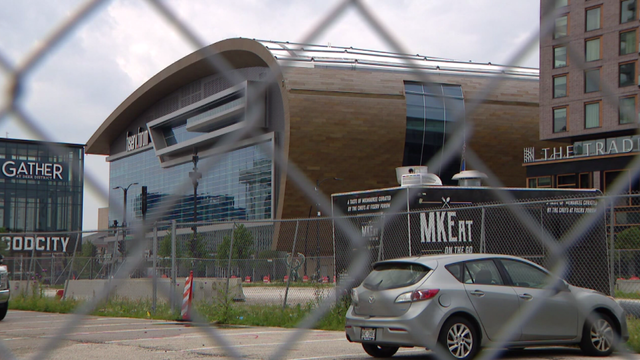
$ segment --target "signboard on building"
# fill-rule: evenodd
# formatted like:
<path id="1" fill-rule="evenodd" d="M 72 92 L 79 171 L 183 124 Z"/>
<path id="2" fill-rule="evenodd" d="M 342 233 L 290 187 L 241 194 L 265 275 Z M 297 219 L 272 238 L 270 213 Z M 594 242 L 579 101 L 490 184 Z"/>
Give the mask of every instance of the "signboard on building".
<path id="1" fill-rule="evenodd" d="M 77 249 L 76 248 L 76 236 L 71 236 L 58 235 L 54 236 L 36 235 L 17 235 L 13 236 L 4 236 L 0 237 L 0 240 L 6 244 L 6 249 L 14 253 L 18 253 L 25 252 L 30 254 L 35 252 L 36 254 L 45 253 L 65 253 L 72 254 L 75 249 L 79 251 L 81 245 L 79 242 Z"/>
<path id="2" fill-rule="evenodd" d="M 21 160 L 1 159 L 0 162 L 0 166 L 2 177 L 6 179 L 25 179 L 36 180 L 59 181 L 65 181 L 68 177 L 68 165 L 64 163 L 53 163 Z"/>
<path id="3" fill-rule="evenodd" d="M 537 151 L 534 147 L 524 148 L 524 163 L 540 162 L 593 157 L 622 154 L 628 154 L 640 152 L 640 136 L 626 136 L 619 137 L 576 142 L 572 145 L 549 148 L 542 148 Z"/>
<path id="4" fill-rule="evenodd" d="M 138 128 L 138 134 L 132 134 L 131 132 L 127 132 L 126 141 L 126 150 L 127 152 L 135 150 L 146 146 L 150 144 L 150 139 L 148 130 L 142 128 Z"/>

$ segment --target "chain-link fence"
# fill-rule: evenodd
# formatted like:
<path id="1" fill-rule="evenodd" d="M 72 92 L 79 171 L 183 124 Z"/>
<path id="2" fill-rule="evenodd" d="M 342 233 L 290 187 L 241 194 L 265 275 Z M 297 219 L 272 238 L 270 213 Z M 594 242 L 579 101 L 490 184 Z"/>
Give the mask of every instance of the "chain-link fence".
<path id="1" fill-rule="evenodd" d="M 198 223 L 163 223 L 154 225 L 143 238 L 129 236 L 135 229 L 112 229 L 97 243 L 85 242 L 83 252 L 64 255 L 36 256 L 35 247 L 47 239 L 41 234 L 4 234 L 3 239 L 10 244 L 22 243 L 23 250 L 32 250 L 31 256 L 9 257 L 4 260 L 13 281 L 36 280 L 43 284 L 60 285 L 69 280 L 111 279 L 119 273 L 121 267 L 134 259 L 126 255 L 135 248 L 142 251 L 135 268 L 127 273 L 127 277 L 137 279 L 156 277 L 171 279 L 174 285 L 193 271 L 195 278 L 235 279 L 243 293 L 242 299 L 248 303 L 283 303 L 285 297 L 301 302 L 316 301 L 318 289 L 329 289 L 346 279 L 353 280 L 348 270 L 359 254 L 366 254 L 366 275 L 375 261 L 411 256 L 426 256 L 440 254 L 483 253 L 516 255 L 550 268 L 559 260 L 568 264 L 561 276 L 574 285 L 590 288 L 613 295 L 616 279 L 639 276 L 638 259 L 640 227 L 621 220 L 620 211 L 629 212 L 639 195 L 628 196 L 559 198 L 517 202 L 510 204 L 489 204 L 470 206 L 453 206 L 417 212 L 272 221 Z M 579 239 L 560 254 L 537 238 L 541 232 L 556 240 L 553 246 L 562 246 L 570 232 L 579 226 L 584 213 L 596 213 L 599 206 L 610 209 L 591 221 Z M 362 240 L 358 247 L 352 244 L 343 228 L 336 224 L 344 219 Z M 137 296 L 150 299 L 158 294 L 140 292 Z M 526 215 L 525 222 L 516 216 L 519 211 Z"/>
<path id="2" fill-rule="evenodd" d="M 274 222 L 197 224 L 198 236 L 193 236 L 192 224 L 157 224 L 153 218 L 137 228 L 115 230 L 96 257 L 80 257 L 74 251 L 62 257 L 39 258 L 34 255 L 9 258 L 5 261 L 15 281 L 37 279 L 55 285 L 66 279 L 125 279 L 131 277 L 166 277 L 175 283 L 191 269 L 200 277 L 235 278 L 239 282 L 265 285 L 313 282 L 317 284 L 337 282 L 335 292 L 342 293 L 366 274 L 372 261 L 400 256 L 449 252 L 495 252 L 516 254 L 544 264 L 550 261 L 554 272 L 575 282 L 610 292 L 615 277 L 636 275 L 637 246 L 631 225 L 627 233 L 617 223 L 625 218 L 632 225 L 633 211 L 618 212 L 610 205 L 620 198 L 604 197 L 589 205 L 590 212 L 571 215 L 561 221 L 548 216 L 547 209 L 570 209 L 578 206 L 557 203 L 553 206 L 533 203 L 507 206 L 497 205 L 457 209 L 457 244 L 442 245 L 438 238 L 445 229 L 434 228 L 429 224 L 451 219 L 448 210 L 404 214 L 391 207 L 387 215 L 350 218 L 337 214 L 332 218 Z M 58 48 L 64 40 L 77 34 L 78 26 L 107 1 L 88 1 L 41 41 L 34 51 L 14 65 L 0 49 L 0 67 L 9 76 L 0 109 L 0 120 L 14 118 L 40 139 L 50 140 L 30 115 L 22 95 L 39 63 Z M 355 11 L 391 49 L 399 53 L 408 54 L 394 39 L 393 33 L 375 19 L 375 8 L 369 8 L 363 1 L 345 0 L 326 13 L 318 16 L 317 23 L 299 43 L 313 43 L 319 34 L 333 26 L 334 21 L 347 11 Z M 463 139 L 473 139 L 473 124 L 459 128 L 440 154 L 425 162 L 430 167 L 437 168 L 458 157 L 464 147 L 467 166 L 491 174 Z M 329 201 L 314 190 L 313 184 L 296 165 L 268 150 L 277 166 L 287 169 L 287 176 L 323 209 L 328 209 Z M 543 12 L 540 33 L 521 42 L 508 63 L 516 64 L 541 37 L 551 37 L 560 12 L 549 0 L 549 11 Z M 204 47 L 195 34 L 163 1 L 147 1 L 151 9 L 173 26 L 196 50 Z M 311 328 L 326 312 L 334 298 L 316 290 L 325 288 L 318 286 L 311 293 L 300 295 L 298 299 L 317 298 L 318 306 L 299 326 L 303 329 Z M 636 158 L 627 168 L 631 175 L 607 186 L 608 196 L 624 193 L 630 179 L 637 179 L 640 167 Z M 466 105 L 466 113 L 472 113 L 500 83 L 501 77 L 496 77 Z M 95 292 L 95 298 L 77 310 L 80 315 L 88 313 L 114 289 L 115 282 L 108 282 Z M 247 283 L 242 289 L 248 302 L 252 297 L 264 299 L 292 296 L 270 289 L 262 293 Z M 67 333 L 71 333 L 78 324 L 74 317 L 42 350 L 41 357 L 54 350 Z M 216 145 L 221 149 L 255 133 L 250 119 L 244 129 L 226 137 Z M 109 198 L 92 173 L 86 173 L 87 188 L 103 199 Z M 569 45 L 566 53 L 584 69 L 583 48 Z M 617 108 L 618 97 L 605 86 L 603 101 Z M 227 350 L 230 357 L 242 358 L 211 331 L 211 339 Z M 218 69 L 229 69 L 223 59 L 211 59 L 211 66 Z M 272 358 L 284 358 L 291 346 L 283 346 L 273 354 Z M 305 333 L 300 331 L 288 338 L 288 345 L 296 343 Z M 415 77 L 429 84 L 430 75 L 416 70 Z M 28 254 L 29 248 L 24 234 L 20 246 Z M 490 177 L 490 186 L 501 186 L 495 177 Z M 39 246 L 37 236 L 31 239 L 31 248 Z M 502 202 L 511 204 L 514 199 L 504 198 Z M 406 61 L 407 68 L 412 69 L 411 59 Z M 263 83 L 269 84 L 274 78 L 266 78 Z M 192 186 L 187 179 L 183 187 Z"/>

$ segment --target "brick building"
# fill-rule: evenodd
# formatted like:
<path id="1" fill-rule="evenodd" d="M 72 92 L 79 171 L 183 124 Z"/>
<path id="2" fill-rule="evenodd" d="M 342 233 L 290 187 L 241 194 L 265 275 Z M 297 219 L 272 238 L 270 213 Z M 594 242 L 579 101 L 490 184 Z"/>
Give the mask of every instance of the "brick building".
<path id="1" fill-rule="evenodd" d="M 133 186 L 128 206 L 129 222 L 141 216 L 138 186 L 148 186 L 149 212 L 188 180 L 197 151 L 198 167 L 203 174 L 197 191 L 198 221 L 253 220 L 307 217 L 312 202 L 287 175 L 287 167 L 272 160 L 272 153 L 293 164 L 313 183 L 336 176 L 344 180 L 323 182 L 321 190 L 324 194 L 396 186 L 395 167 L 426 164 L 449 139 L 453 128 L 473 124 L 474 133 L 467 143 L 505 186 L 524 186 L 526 177 L 521 156 L 522 147 L 543 147 L 538 135 L 538 71 L 534 69 L 507 67 L 359 49 L 243 39 L 221 41 L 184 57 L 157 74 L 128 97 L 103 123 L 87 143 L 86 153 L 106 155 L 110 165 L 110 188 Z M 164 218 L 192 222 L 193 189 L 187 187 Z M 447 184 L 454 184 L 450 177 L 460 170 L 460 157 L 440 169 L 429 168 Z M 121 221 L 122 197 L 119 190 L 111 192 L 109 222 Z M 485 86 L 500 76 L 497 88 L 475 106 L 468 106 L 482 97 Z M 224 59 L 227 69 L 218 69 L 210 63 L 211 58 Z"/>
<path id="2" fill-rule="evenodd" d="M 616 179 L 622 178 L 626 183 L 624 191 L 632 192 L 640 190 L 638 182 L 628 171 L 629 164 L 640 151 L 640 137 L 636 135 L 638 124 L 638 21 L 637 0 L 541 0 L 541 28 L 547 18 L 555 20 L 553 31 L 540 37 L 540 139 L 565 142 L 562 146 L 525 149 L 525 163 L 529 187 L 542 187 L 597 188 L 606 192 Z"/>

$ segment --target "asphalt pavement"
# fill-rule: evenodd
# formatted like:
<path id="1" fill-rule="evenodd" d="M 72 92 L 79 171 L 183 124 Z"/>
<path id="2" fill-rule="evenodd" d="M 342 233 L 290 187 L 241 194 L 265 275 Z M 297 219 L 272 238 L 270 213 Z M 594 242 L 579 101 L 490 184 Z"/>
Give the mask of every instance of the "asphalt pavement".
<path id="1" fill-rule="evenodd" d="M 237 327 L 219 328 L 208 326 L 201 328 L 192 324 L 144 319 L 114 318 L 91 316 L 84 317 L 79 321 L 71 314 L 55 314 L 10 310 L 4 321 L 0 322 L 0 358 L 11 358 L 11 354 L 18 358 L 31 358 L 39 354 L 40 358 L 73 360 L 86 359 L 168 359 L 232 358 L 236 356 L 245 359 L 271 359 L 280 351 L 290 349 L 276 358 L 305 360 L 326 359 L 373 359 L 366 355 L 359 344 L 347 342 L 343 331 L 326 331 L 314 330 L 303 332 L 298 329 L 290 329 L 263 327 Z M 585 359 L 577 348 L 556 347 L 544 349 L 527 349 L 523 351 L 504 353 L 502 359 L 537 359 L 564 360 Z M 406 348 L 399 351 L 394 357 L 400 359 L 437 359 L 432 353 L 420 348 Z M 622 359 L 626 357 L 615 356 L 610 359 Z M 292 338 L 300 336 L 297 340 L 292 343 Z M 3 352 L 1 348 L 12 353 Z M 635 355 L 631 358 L 640 358 Z"/>

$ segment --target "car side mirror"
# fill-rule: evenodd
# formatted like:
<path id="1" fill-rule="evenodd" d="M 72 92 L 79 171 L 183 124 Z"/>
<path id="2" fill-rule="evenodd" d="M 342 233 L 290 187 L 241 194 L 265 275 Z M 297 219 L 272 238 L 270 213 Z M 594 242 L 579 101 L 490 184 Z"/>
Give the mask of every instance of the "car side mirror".
<path id="1" fill-rule="evenodd" d="M 553 289 L 557 292 L 556 293 L 564 291 L 569 291 L 569 285 L 566 281 L 562 279 L 558 279 L 554 285 Z"/>

